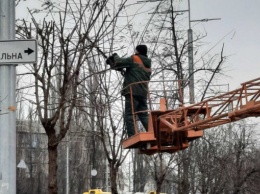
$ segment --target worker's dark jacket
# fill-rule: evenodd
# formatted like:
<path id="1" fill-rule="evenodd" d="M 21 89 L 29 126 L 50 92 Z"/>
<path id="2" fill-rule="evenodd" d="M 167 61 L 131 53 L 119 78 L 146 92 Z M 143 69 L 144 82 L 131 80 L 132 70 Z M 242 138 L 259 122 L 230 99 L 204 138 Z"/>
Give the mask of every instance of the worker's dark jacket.
<path id="1" fill-rule="evenodd" d="M 148 86 L 148 81 L 150 80 L 151 72 L 151 59 L 145 56 L 141 55 L 134 55 L 130 57 L 126 58 L 121 58 L 117 55 L 115 55 L 114 58 L 114 63 L 112 67 L 110 68 L 115 69 L 127 68 L 124 74 L 124 80 L 122 92 L 122 95 L 126 95 L 130 94 L 130 83 L 132 86 L 132 94 L 135 96 L 147 96 Z M 131 83 L 141 82 L 146 80 L 145 84 L 144 82 L 139 84 L 133 84 Z"/>

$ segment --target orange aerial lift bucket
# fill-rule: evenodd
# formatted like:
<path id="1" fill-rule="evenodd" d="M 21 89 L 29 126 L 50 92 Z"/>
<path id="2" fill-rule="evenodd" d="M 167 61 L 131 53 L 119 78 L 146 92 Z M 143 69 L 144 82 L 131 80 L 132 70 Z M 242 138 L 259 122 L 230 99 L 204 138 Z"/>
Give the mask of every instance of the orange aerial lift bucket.
<path id="1" fill-rule="evenodd" d="M 236 121 L 249 117 L 260 117 L 260 78 L 259 78 L 243 83 L 241 88 L 203 101 L 189 106 L 181 105 L 177 108 L 169 111 L 166 106 L 166 98 L 160 98 L 160 108 L 157 110 L 149 110 L 149 119 L 148 132 L 139 132 L 135 123 L 135 135 L 123 141 L 122 145 L 124 149 L 138 148 L 141 153 L 150 155 L 156 153 L 163 153 L 161 152 L 173 153 L 188 148 L 190 142 L 203 136 L 203 131 L 209 128 Z M 136 113 L 132 112 L 134 116 Z"/>

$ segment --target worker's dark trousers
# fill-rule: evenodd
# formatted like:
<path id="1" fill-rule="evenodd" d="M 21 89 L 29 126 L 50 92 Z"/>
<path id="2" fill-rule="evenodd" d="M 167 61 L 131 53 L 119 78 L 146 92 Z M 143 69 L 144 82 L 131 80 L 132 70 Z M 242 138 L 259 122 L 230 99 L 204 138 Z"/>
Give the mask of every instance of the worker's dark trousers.
<path id="1" fill-rule="evenodd" d="M 147 132 L 148 130 L 148 114 L 147 99 L 146 97 L 138 96 L 133 96 L 133 104 L 134 112 L 144 111 L 146 112 L 137 113 L 139 119 Z M 125 98 L 125 121 L 128 137 L 130 137 L 135 134 L 134 124 L 132 112 L 132 107 L 130 95 L 126 95 Z"/>

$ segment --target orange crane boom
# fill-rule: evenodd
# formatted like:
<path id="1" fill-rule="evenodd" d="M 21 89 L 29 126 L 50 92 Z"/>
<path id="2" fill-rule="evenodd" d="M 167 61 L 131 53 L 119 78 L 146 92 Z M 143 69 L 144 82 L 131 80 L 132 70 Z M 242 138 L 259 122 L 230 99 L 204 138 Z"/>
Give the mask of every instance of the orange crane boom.
<path id="1" fill-rule="evenodd" d="M 136 134 L 128 139 L 124 140 L 122 144 L 125 149 L 134 148 L 139 148 L 141 153 L 150 155 L 151 154 L 163 152 L 173 153 L 177 151 L 185 149 L 189 146 L 189 142 L 203 136 L 203 131 L 206 129 L 240 120 L 249 117 L 256 117 L 260 116 L 260 78 L 255 79 L 241 84 L 241 88 L 231 91 L 221 95 L 210 98 L 198 103 L 186 106 L 183 105 L 175 110 L 167 110 L 165 103 L 166 101 L 163 97 L 160 102 L 160 110 L 153 110 L 149 112 L 149 121 L 148 132 L 138 132 L 136 129 Z"/>

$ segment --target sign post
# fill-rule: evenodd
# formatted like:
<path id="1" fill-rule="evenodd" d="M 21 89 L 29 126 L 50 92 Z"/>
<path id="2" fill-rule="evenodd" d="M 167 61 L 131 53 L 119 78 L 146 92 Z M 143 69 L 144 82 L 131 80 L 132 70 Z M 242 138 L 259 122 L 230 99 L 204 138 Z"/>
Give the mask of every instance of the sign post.
<path id="1" fill-rule="evenodd" d="M 16 194 L 16 135 L 16 113 L 15 109 L 16 105 L 15 97 L 16 83 L 16 64 L 1 64 L 0 67 L 0 193 L 12 194 Z M 0 0 L 0 40 L 10 40 L 15 39 L 15 0 Z"/>

